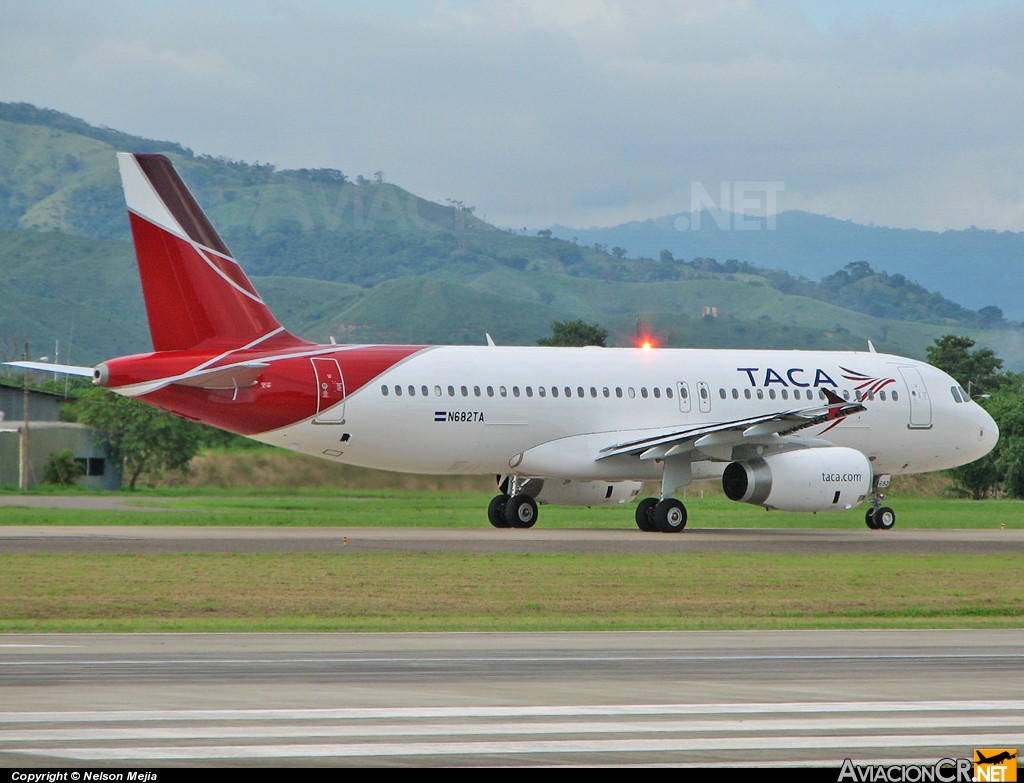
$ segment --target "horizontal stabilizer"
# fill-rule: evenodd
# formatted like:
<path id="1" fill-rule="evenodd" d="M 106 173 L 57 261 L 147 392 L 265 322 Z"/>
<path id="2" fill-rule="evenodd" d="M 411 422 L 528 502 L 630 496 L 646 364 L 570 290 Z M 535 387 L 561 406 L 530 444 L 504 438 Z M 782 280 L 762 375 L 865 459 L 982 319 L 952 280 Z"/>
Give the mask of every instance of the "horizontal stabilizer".
<path id="1" fill-rule="evenodd" d="M 31 361 L 14 361 L 12 362 L 4 362 L 3 364 L 24 369 L 34 370 L 86 377 L 94 377 L 94 367 L 75 366 Z"/>

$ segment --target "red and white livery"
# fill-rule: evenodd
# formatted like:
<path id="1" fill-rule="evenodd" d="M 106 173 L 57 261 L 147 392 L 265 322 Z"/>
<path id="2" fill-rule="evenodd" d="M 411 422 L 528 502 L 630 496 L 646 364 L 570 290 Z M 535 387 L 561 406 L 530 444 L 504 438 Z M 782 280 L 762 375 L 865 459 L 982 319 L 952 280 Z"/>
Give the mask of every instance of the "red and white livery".
<path id="1" fill-rule="evenodd" d="M 265 442 L 338 462 L 402 472 L 497 475 L 500 488 L 487 513 L 495 527 L 531 527 L 537 519 L 537 502 L 576 505 L 622 503 L 636 498 L 643 481 L 661 481 L 660 497 L 640 500 L 634 518 L 641 529 L 674 532 L 686 527 L 686 508 L 673 495 L 695 478 L 721 478 L 728 498 L 773 508 L 816 512 L 851 508 L 871 498 L 865 520 L 870 528 L 891 529 L 896 515 L 880 502 L 891 475 L 937 470 L 964 464 L 988 454 L 999 436 L 994 420 L 947 374 L 920 361 L 873 352 L 836 352 L 459 346 L 317 345 L 293 336 L 274 317 L 165 156 L 120 153 L 118 157 L 144 293 L 154 352 L 109 360 L 93 370 L 95 383 L 182 416 Z"/>

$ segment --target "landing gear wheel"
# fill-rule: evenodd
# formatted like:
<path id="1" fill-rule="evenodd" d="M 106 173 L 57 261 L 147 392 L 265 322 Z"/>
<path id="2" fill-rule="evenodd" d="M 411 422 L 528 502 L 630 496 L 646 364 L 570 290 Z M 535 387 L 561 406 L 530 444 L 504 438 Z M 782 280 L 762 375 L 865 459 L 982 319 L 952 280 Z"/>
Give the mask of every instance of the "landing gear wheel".
<path id="1" fill-rule="evenodd" d="M 894 527 L 896 519 L 895 513 L 891 508 L 883 506 L 875 510 L 874 515 L 875 527 L 879 530 L 890 530 Z"/>
<path id="2" fill-rule="evenodd" d="M 537 504 L 531 496 L 523 494 L 519 494 L 510 498 L 505 505 L 505 517 L 509 525 L 516 528 L 532 528 L 536 522 L 538 513 Z"/>
<path id="3" fill-rule="evenodd" d="M 874 514 L 875 516 L 875 509 L 872 508 L 867 510 L 865 518 L 865 522 L 868 528 L 873 530 L 877 529 Z"/>
<path id="4" fill-rule="evenodd" d="M 687 514 L 684 504 L 676 498 L 668 498 L 658 502 L 654 507 L 651 516 L 658 530 L 665 533 L 678 532 L 685 528 L 687 520 Z"/>
<path id="5" fill-rule="evenodd" d="M 496 528 L 506 528 L 511 525 L 505 515 L 505 509 L 510 497 L 508 494 L 501 494 L 493 498 L 490 502 L 487 512 L 489 522 Z"/>
<path id="6" fill-rule="evenodd" d="M 652 497 L 648 497 L 640 501 L 636 508 L 635 515 L 636 523 L 639 529 L 645 532 L 657 532 L 658 528 L 653 519 L 652 514 L 654 507 L 658 504 L 658 500 Z"/>

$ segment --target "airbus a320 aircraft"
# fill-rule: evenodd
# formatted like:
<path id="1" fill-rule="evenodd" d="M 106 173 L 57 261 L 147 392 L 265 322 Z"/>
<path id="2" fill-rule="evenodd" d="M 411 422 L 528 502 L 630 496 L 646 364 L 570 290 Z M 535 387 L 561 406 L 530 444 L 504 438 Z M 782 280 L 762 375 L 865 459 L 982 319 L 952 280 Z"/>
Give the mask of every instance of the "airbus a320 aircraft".
<path id="1" fill-rule="evenodd" d="M 290 334 L 275 318 L 164 156 L 120 153 L 118 158 L 144 294 L 154 352 L 109 360 L 95 368 L 71 368 L 115 392 L 257 440 L 334 461 L 387 470 L 439 474 L 496 474 L 499 488 L 486 513 L 495 527 L 531 527 L 538 520 L 537 502 L 586 506 L 627 502 L 636 498 L 644 481 L 661 480 L 660 497 L 640 500 L 635 521 L 643 531 L 679 532 L 686 526 L 688 512 L 674 494 L 695 479 L 720 478 L 729 499 L 776 509 L 813 512 L 849 509 L 871 498 L 865 521 L 873 529 L 892 529 L 896 514 L 881 501 L 891 476 L 962 466 L 990 452 L 999 436 L 994 421 L 950 376 L 922 362 L 874 352 L 833 352 L 466 346 L 316 345 Z M 28 363 L 13 364 L 66 371 L 70 368 Z"/>

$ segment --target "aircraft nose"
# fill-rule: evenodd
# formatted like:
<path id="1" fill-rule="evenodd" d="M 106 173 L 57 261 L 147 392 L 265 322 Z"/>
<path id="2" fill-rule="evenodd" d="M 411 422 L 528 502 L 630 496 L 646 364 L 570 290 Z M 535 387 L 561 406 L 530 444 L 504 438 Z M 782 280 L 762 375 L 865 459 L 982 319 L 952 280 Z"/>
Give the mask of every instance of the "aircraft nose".
<path id="1" fill-rule="evenodd" d="M 977 443 L 978 449 L 976 458 L 981 458 L 990 452 L 996 445 L 999 435 L 998 425 L 987 411 L 975 403 L 973 420 L 977 428 Z"/>

